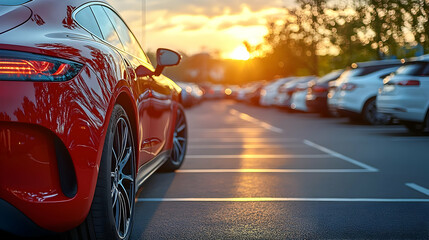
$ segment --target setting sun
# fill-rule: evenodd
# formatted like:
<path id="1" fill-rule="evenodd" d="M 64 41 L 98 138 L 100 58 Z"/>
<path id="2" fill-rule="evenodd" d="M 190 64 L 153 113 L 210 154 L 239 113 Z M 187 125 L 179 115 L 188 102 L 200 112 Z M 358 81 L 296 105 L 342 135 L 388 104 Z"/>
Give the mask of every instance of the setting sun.
<path id="1" fill-rule="evenodd" d="M 241 60 L 248 60 L 250 58 L 250 54 L 247 50 L 245 46 L 240 46 L 234 49 L 234 51 L 228 56 L 232 59 Z"/>

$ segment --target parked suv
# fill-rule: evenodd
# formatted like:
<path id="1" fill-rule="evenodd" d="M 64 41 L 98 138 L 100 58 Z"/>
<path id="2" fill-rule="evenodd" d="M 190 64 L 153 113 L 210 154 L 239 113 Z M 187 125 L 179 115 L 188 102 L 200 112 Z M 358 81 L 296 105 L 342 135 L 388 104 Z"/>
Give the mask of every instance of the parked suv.
<path id="1" fill-rule="evenodd" d="M 400 60 L 382 60 L 380 61 L 372 61 L 352 64 L 350 68 L 343 73 L 335 83 L 336 87 L 331 89 L 328 95 L 328 104 L 329 108 L 337 112 L 342 116 L 346 116 L 352 119 L 360 119 L 370 124 L 379 124 L 384 123 L 388 120 L 385 115 L 378 113 L 376 107 L 376 98 L 378 91 L 383 85 L 383 79 L 388 75 L 396 70 L 402 64 Z"/>
<path id="2" fill-rule="evenodd" d="M 429 55 L 426 55 L 419 58 L 406 62 L 404 66 L 400 67 L 395 73 L 385 79 L 383 88 L 380 91 L 377 97 L 377 107 L 378 111 L 389 115 L 400 120 L 411 132 L 418 132 L 429 131 Z"/>

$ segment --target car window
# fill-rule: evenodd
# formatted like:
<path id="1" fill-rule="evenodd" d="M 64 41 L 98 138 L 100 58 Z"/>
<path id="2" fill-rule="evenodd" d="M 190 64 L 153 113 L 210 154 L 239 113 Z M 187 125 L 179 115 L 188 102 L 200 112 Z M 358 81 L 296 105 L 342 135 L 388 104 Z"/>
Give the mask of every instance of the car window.
<path id="1" fill-rule="evenodd" d="M 83 27 L 93 34 L 102 39 L 103 39 L 103 36 L 92 11 L 89 7 L 86 7 L 76 13 L 75 18 L 76 21 Z"/>
<path id="2" fill-rule="evenodd" d="M 114 12 L 110 9 L 108 8 L 104 8 L 111 21 L 114 25 L 117 32 L 126 52 L 147 61 L 146 55 L 145 55 L 138 42 L 132 33 L 122 19 Z"/>
<path id="3" fill-rule="evenodd" d="M 421 75 L 424 76 L 429 76 L 429 63 L 425 63 L 425 67 Z"/>
<path id="4" fill-rule="evenodd" d="M 416 63 L 411 63 L 403 66 L 398 69 L 395 73 L 395 75 L 405 75 L 418 76 L 425 75 L 425 76 L 429 75 L 429 64 L 420 62 Z"/>
<path id="5" fill-rule="evenodd" d="M 364 76 L 378 71 L 383 69 L 395 67 L 396 66 L 398 67 L 402 64 L 391 64 L 387 65 L 380 65 L 374 66 L 362 67 L 362 71 L 357 75 L 355 76 Z"/>
<path id="6" fill-rule="evenodd" d="M 335 80 L 339 78 L 343 71 L 341 69 L 340 71 L 336 71 L 329 73 L 325 75 L 319 79 L 318 78 L 317 83 L 324 83 Z"/>
<path id="7" fill-rule="evenodd" d="M 92 9 L 92 10 L 98 23 L 101 30 L 101 32 L 104 38 L 102 38 L 112 45 L 120 49 L 124 50 L 123 46 L 115 29 L 109 18 L 101 5 L 93 5 L 89 7 Z"/>

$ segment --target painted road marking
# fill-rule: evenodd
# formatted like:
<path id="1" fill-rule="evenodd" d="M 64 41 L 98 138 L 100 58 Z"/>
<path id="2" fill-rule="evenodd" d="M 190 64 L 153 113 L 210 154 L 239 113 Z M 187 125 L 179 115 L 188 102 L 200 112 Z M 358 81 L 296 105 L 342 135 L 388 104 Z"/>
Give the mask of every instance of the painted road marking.
<path id="1" fill-rule="evenodd" d="M 379 170 L 375 168 L 363 163 L 348 157 L 329 149 L 325 147 L 319 145 L 308 140 L 304 140 L 303 142 L 307 145 L 315 148 L 330 155 L 348 162 L 360 167 L 361 167 L 369 171 L 370 172 L 378 172 Z"/>
<path id="2" fill-rule="evenodd" d="M 257 155 L 259 154 L 239 154 L 237 155 L 186 155 L 187 160 L 188 159 L 295 159 L 300 158 L 298 159 L 307 158 L 331 158 L 332 156 L 333 155 L 327 154 L 315 154 L 303 155 L 285 154 L 281 155 L 265 154 Z"/>
<path id="3" fill-rule="evenodd" d="M 369 172 L 368 170 L 364 169 L 183 169 L 181 170 L 176 170 L 175 173 L 365 173 Z"/>
<path id="4" fill-rule="evenodd" d="M 276 149 L 280 148 L 284 149 L 293 148 L 304 148 L 309 146 L 304 145 L 292 144 L 279 145 L 263 144 L 251 144 L 233 145 L 229 144 L 229 145 L 224 144 L 220 144 L 194 145 L 188 145 L 188 149 Z"/>
<path id="5" fill-rule="evenodd" d="M 428 196 L 429 196 L 429 189 L 427 189 L 414 183 L 406 183 L 405 185 L 415 190 Z"/>
<path id="6" fill-rule="evenodd" d="M 218 133 L 216 132 L 223 133 L 239 133 L 258 132 L 264 132 L 267 130 L 264 128 L 202 128 L 198 129 L 190 129 L 190 132 L 203 132 Z"/>
<path id="7" fill-rule="evenodd" d="M 291 142 L 289 143 L 294 143 L 300 142 L 300 140 L 295 138 L 255 138 L 235 137 L 223 137 L 219 138 L 191 138 L 187 141 L 190 143 L 220 143 L 224 142 L 231 143 L 286 143 Z"/>
<path id="8" fill-rule="evenodd" d="M 238 117 L 243 120 L 259 125 L 261 127 L 274 132 L 279 133 L 283 133 L 283 131 L 281 128 L 275 127 L 271 125 L 270 124 L 255 118 L 247 114 L 243 113 L 240 112 L 234 109 L 230 109 L 229 113 L 230 112 L 233 115 Z"/>
<path id="9" fill-rule="evenodd" d="M 262 197 L 260 198 L 138 198 L 137 201 L 140 202 L 381 202 L 385 203 L 392 202 L 410 202 L 414 203 L 418 202 L 429 203 L 429 199 L 418 199 L 409 198 L 402 199 L 398 198 L 276 198 Z"/>

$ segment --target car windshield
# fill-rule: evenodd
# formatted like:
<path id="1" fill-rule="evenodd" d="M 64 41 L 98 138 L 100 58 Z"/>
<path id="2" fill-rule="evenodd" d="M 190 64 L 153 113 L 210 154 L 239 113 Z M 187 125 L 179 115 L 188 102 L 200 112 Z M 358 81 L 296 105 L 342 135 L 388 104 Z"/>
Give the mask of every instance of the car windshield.
<path id="1" fill-rule="evenodd" d="M 337 70 L 339 71 L 336 71 L 329 73 L 325 75 L 319 79 L 318 78 L 317 83 L 323 83 L 331 81 L 337 79 L 341 76 L 342 70 Z"/>

